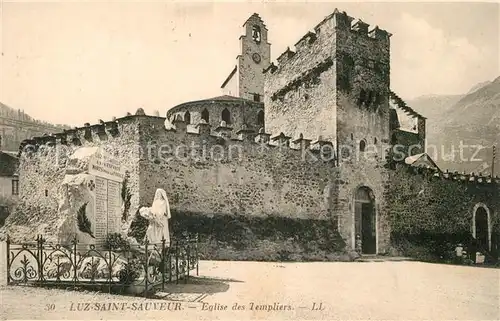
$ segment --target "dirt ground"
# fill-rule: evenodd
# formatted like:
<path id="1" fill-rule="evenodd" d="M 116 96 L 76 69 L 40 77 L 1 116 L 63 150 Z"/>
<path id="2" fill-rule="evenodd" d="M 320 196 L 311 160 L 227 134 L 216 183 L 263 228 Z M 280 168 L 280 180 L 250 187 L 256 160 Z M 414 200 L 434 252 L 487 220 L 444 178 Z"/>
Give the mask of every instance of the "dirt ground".
<path id="1" fill-rule="evenodd" d="M 433 319 L 500 320 L 499 301 L 500 278 L 498 269 L 479 268 L 428 264 L 416 262 L 309 263 L 224 262 L 218 261 L 201 261 L 200 266 L 200 276 L 185 284 L 171 285 L 165 291 L 163 299 L 146 299 L 97 293 L 51 290 L 36 288 L 1 286 L 1 319 L 188 319 L 192 320 L 275 319 L 291 320 L 302 319 L 385 319 L 390 320 Z M 2 268 L 2 278 L 6 274 Z"/>

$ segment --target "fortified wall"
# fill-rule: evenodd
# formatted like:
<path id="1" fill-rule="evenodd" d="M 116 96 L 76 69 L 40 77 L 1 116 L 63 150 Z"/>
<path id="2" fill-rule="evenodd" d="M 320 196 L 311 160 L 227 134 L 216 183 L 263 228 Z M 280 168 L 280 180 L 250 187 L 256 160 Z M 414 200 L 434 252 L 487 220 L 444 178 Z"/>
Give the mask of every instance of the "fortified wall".
<path id="1" fill-rule="evenodd" d="M 316 29 L 316 33 L 309 32 L 295 44 L 295 52 L 289 48 L 277 58 L 277 64 L 272 63 L 265 71 L 265 84 L 264 97 L 266 130 L 273 132 L 282 131 L 286 128 L 288 133 L 295 136 L 300 134 L 316 136 L 323 135 L 324 139 L 336 142 L 336 101 L 335 84 L 336 66 L 332 57 L 335 42 L 333 29 L 329 28 L 327 24 L 319 24 Z"/>
<path id="2" fill-rule="evenodd" d="M 477 173 L 442 172 L 438 170 L 421 167 L 416 167 L 401 163 L 391 164 L 390 177 L 391 183 L 385 192 L 388 205 L 387 214 L 391 229 L 391 243 L 400 255 L 405 255 L 428 261 L 452 260 L 451 252 L 456 244 L 461 243 L 471 251 L 474 244 L 475 250 L 485 253 L 488 261 L 493 262 L 498 259 L 500 235 L 500 178 L 488 176 Z"/>
<path id="3" fill-rule="evenodd" d="M 197 132 L 189 132 L 185 121 L 179 116 L 173 121 L 174 129 L 165 129 L 165 118 L 145 116 L 139 113 L 111 121 L 83 127 L 50 136 L 40 137 L 24 142 L 20 152 L 20 197 L 22 201 L 16 212 L 7 219 L 6 228 L 13 241 L 25 241 L 37 234 L 52 234 L 60 205 L 61 183 L 68 168 L 67 157 L 80 147 L 97 146 L 120 161 L 129 174 L 125 187 L 126 193 L 131 195 L 130 203 L 122 217 L 122 234 L 126 236 L 140 206 L 150 206 L 157 188 L 166 189 L 173 212 L 172 221 L 174 233 L 182 231 L 200 232 L 196 226 L 208 219 L 212 223 L 203 225 L 221 229 L 232 221 L 238 221 L 239 230 L 228 237 L 237 243 L 249 237 L 253 240 L 245 245 L 253 254 L 241 250 L 234 252 L 231 246 L 213 238 L 213 230 L 206 230 L 205 241 L 210 242 L 205 258 L 234 258 L 235 253 L 261 259 L 266 255 L 276 256 L 282 250 L 288 253 L 307 252 L 301 246 L 306 243 L 301 234 L 317 235 L 329 250 L 322 249 L 321 256 L 342 254 L 346 246 L 338 235 L 336 217 L 332 211 L 338 192 L 336 182 L 338 172 L 331 148 L 322 154 L 316 147 L 324 143 L 301 138 L 293 140 L 281 133 L 274 136 L 262 131 L 257 133 L 244 127 L 237 130 L 230 128 L 223 122 L 215 129 L 203 121 L 197 127 Z M 267 233 L 264 238 L 251 236 L 267 231 L 273 225 L 276 233 Z M 279 235 L 290 239 L 278 242 Z M 292 248 L 283 250 L 283 243 Z"/>
<path id="4" fill-rule="evenodd" d="M 372 233 L 377 234 L 377 252 L 382 253 L 388 251 L 390 231 L 386 215 L 385 189 L 388 184 L 388 174 L 383 166 L 385 160 L 383 156 L 390 143 L 389 106 L 390 34 L 376 26 L 369 32 L 369 25 L 360 20 L 356 21 L 345 13 L 335 10 L 332 14 L 326 17 L 314 28 L 314 32 L 308 32 L 295 45 L 295 50 L 288 49 L 277 58 L 277 62 L 264 70 L 266 83 L 265 102 L 266 129 L 272 131 L 282 131 L 286 128 L 293 136 L 302 133 L 307 136 L 319 136 L 334 143 L 341 171 L 339 179 L 340 188 L 335 210 L 339 218 L 339 226 L 341 234 L 350 246 L 354 247 L 356 230 L 356 209 L 355 195 L 358 189 L 363 188 L 370 190 L 375 202 L 375 213 L 377 229 Z"/>
<path id="5" fill-rule="evenodd" d="M 350 251 L 357 247 L 356 236 L 360 234 L 365 254 L 383 254 L 397 250 L 412 256 L 416 245 L 428 253 L 434 248 L 445 249 L 449 242 L 463 242 L 468 237 L 481 235 L 482 243 L 493 250 L 499 236 L 500 179 L 475 174 L 443 173 L 438 168 L 424 169 L 426 161 L 405 164 L 406 158 L 396 163 L 388 149 L 397 144 L 408 146 L 421 143 L 422 151 L 403 150 L 406 157 L 425 151 L 425 118 L 417 114 L 390 90 L 389 72 L 390 33 L 376 27 L 369 31 L 369 25 L 336 10 L 295 44 L 294 51 L 288 49 L 264 71 L 265 79 L 264 116 L 262 104 L 225 96 L 175 106 L 167 115 L 173 127 L 165 127 L 166 118 L 146 116 L 141 109 L 136 114 L 47 136 L 24 141 L 20 153 L 20 205 L 6 221 L 6 229 L 13 241 L 30 240 L 37 234 L 54 235 L 60 215 L 60 196 L 64 188 L 61 183 L 69 169 L 68 157 L 80 148 L 96 146 L 118 159 L 128 173 L 127 180 L 123 182 L 122 234 L 141 242 L 146 228 L 136 214 L 140 206 L 150 206 L 157 187 L 166 190 L 172 209 L 173 236 L 186 231 L 199 233 L 202 241 L 201 254 L 204 259 L 293 260 L 324 260 L 349 259 Z M 415 121 L 409 130 L 400 124 L 396 110 L 389 105 L 390 101 Z M 439 243 L 428 243 L 434 238 Z"/>
<path id="6" fill-rule="evenodd" d="M 19 172 L 19 205 L 6 221 L 6 228 L 13 241 L 30 241 L 38 234 L 44 234 L 49 241 L 57 242 L 57 222 L 63 219 L 59 212 L 65 191 L 62 185 L 66 174 L 70 171 L 68 159 L 74 152 L 83 147 L 100 147 L 104 151 L 115 157 L 130 174 L 125 185 L 131 196 L 127 208 L 123 210 L 122 216 L 130 218 L 129 212 L 135 213 L 140 202 L 139 197 L 139 170 L 138 166 L 140 151 L 137 147 L 139 140 L 138 136 L 141 119 L 148 116 L 134 115 L 129 115 L 107 122 L 101 121 L 97 124 L 91 125 L 87 123 L 83 127 L 71 129 L 57 134 L 31 138 L 21 143 L 19 154 L 20 159 Z M 124 232 L 128 227 L 129 219 L 125 219 L 123 228 Z"/>
<path id="7" fill-rule="evenodd" d="M 303 219 L 331 219 L 332 198 L 336 196 L 332 189 L 337 171 L 333 157 L 315 160 L 320 155 L 308 146 L 312 140 L 300 139 L 293 144 L 290 137 L 283 135 L 274 136 L 262 132 L 258 133 L 244 128 L 236 130 L 223 123 L 213 130 L 217 135 L 211 135 L 211 125 L 202 122 L 198 125 L 198 133 L 187 132 L 185 121 L 179 117 L 174 123 L 176 130 L 164 130 L 153 117 L 141 123 L 140 143 L 143 150 L 147 150 L 151 158 L 141 158 L 139 168 L 141 174 L 140 189 L 140 198 L 147 201 L 152 198 L 156 187 L 163 186 L 169 191 L 176 208 L 183 211 L 202 213 L 260 216 L 272 215 Z"/>
<path id="8" fill-rule="evenodd" d="M 388 139 L 388 111 L 390 48 L 389 33 L 377 27 L 368 32 L 369 25 L 360 20 L 353 24 L 354 18 L 336 10 L 315 27 L 313 32 L 308 32 L 295 45 L 295 50 L 288 49 L 277 58 L 277 62 L 264 70 L 266 85 L 265 89 L 266 127 L 269 131 L 281 131 L 286 127 L 291 135 L 302 133 L 313 136 L 322 135 L 326 140 L 335 141 L 339 138 L 340 142 L 348 140 L 353 132 L 358 137 L 363 137 L 369 134 L 380 139 Z"/>

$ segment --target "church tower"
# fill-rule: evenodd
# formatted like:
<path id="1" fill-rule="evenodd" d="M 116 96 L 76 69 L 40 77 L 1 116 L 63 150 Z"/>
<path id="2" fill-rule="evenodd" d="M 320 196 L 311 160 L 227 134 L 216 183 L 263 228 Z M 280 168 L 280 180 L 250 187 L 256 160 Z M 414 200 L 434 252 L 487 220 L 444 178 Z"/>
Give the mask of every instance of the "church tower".
<path id="1" fill-rule="evenodd" d="M 230 74 L 224 82 L 221 87 L 224 94 L 259 102 L 263 102 L 264 88 L 264 77 L 263 70 L 269 66 L 270 62 L 270 48 L 271 44 L 268 41 L 268 31 L 264 23 L 258 14 L 254 13 L 243 25 L 245 31 L 244 35 L 240 36 L 240 53 L 237 57 L 237 62 Z"/>

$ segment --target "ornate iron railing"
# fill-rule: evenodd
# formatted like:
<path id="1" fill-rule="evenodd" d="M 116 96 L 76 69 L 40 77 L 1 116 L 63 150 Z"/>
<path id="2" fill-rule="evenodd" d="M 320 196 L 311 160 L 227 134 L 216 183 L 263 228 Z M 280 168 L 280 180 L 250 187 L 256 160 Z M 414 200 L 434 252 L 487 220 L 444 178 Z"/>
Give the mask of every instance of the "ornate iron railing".
<path id="1" fill-rule="evenodd" d="M 150 243 L 146 240 L 143 245 L 124 245 L 119 248 L 114 248 L 106 246 L 79 244 L 76 239 L 67 245 L 47 243 L 40 234 L 33 243 L 12 244 L 7 236 L 7 284 L 13 285 L 58 286 L 78 288 L 97 288 L 103 291 L 146 295 L 156 289 L 164 289 L 167 283 L 183 281 L 186 283 L 192 271 L 199 272 L 198 251 L 198 236 L 187 236 L 177 239 L 172 239 L 168 247 L 165 240 L 160 243 Z"/>

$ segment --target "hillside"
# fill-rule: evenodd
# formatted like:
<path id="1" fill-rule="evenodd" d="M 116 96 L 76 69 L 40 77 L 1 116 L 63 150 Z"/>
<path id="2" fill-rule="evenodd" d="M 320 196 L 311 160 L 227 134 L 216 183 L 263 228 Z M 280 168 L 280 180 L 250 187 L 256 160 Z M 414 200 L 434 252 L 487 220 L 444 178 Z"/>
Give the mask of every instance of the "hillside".
<path id="1" fill-rule="evenodd" d="M 407 104 L 420 114 L 427 118 L 427 127 L 433 127 L 440 124 L 442 115 L 449 112 L 453 105 L 459 101 L 465 95 L 428 95 L 426 96 L 422 96 L 412 100 L 407 101 Z"/>
<path id="2" fill-rule="evenodd" d="M 479 83 L 471 88 L 467 94 L 470 94 L 490 84 L 492 82 L 490 81 L 487 81 Z"/>
<path id="3" fill-rule="evenodd" d="M 428 118 L 427 134 L 430 154 L 437 152 L 436 162 L 444 169 L 472 172 L 491 173 L 492 150 L 491 146 L 496 143 L 498 151 L 500 139 L 500 76 L 493 81 L 484 82 L 475 86 L 464 95 L 448 96 L 428 96 L 408 101 L 408 105 Z M 500 163 L 498 155 L 495 164 L 496 174 L 500 173 Z M 467 146 L 462 148 L 464 157 L 460 156 L 460 143 Z"/>
<path id="4" fill-rule="evenodd" d="M 35 119 L 29 115 L 18 109 L 15 109 L 0 102 L 0 150 L 17 152 L 21 141 L 27 138 L 43 135 L 45 133 L 51 133 L 60 132 L 65 129 L 69 129 L 71 127 L 64 125 L 56 125 Z"/>

